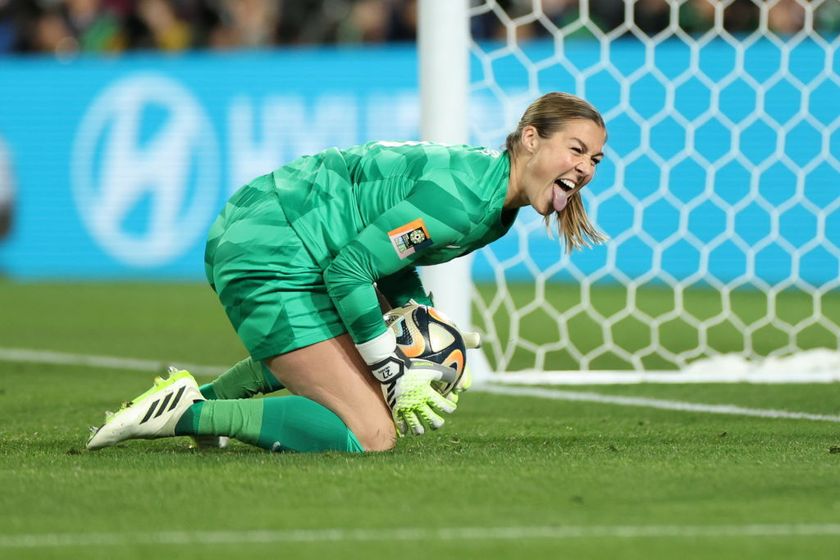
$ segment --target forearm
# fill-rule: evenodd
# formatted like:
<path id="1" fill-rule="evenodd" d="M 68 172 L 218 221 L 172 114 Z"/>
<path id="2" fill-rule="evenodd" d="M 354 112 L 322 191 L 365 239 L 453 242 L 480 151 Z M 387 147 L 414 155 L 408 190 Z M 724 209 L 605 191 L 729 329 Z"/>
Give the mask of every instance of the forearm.
<path id="1" fill-rule="evenodd" d="M 439 201 L 437 195 L 439 189 L 430 184 L 424 190 L 416 191 L 368 225 L 354 240 L 345 246 L 324 271 L 324 278 L 327 290 L 354 342 L 358 344 L 371 340 L 386 330 L 374 285 L 375 282 L 393 307 L 403 305 L 413 298 L 422 303 L 432 303 L 423 289 L 414 262 L 426 251 L 437 245 L 445 245 L 454 241 L 468 229 L 469 221 L 463 210 L 451 204 L 439 212 L 434 203 Z"/>
<path id="2" fill-rule="evenodd" d="M 387 328 L 382 317 L 382 312 L 376 290 L 371 282 L 359 283 L 344 279 L 340 265 L 336 267 L 330 266 L 326 275 L 328 292 L 351 337 L 356 344 L 368 341 L 382 334 Z"/>

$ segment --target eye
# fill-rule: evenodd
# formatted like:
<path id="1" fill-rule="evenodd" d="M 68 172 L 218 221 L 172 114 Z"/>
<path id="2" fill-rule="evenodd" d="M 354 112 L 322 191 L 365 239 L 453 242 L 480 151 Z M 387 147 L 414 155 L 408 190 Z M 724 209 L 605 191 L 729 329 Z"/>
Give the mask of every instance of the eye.
<path id="1" fill-rule="evenodd" d="M 592 161 L 593 165 L 597 166 L 597 165 L 601 163 L 602 160 L 600 159 L 593 159 Z"/>
<path id="2" fill-rule="evenodd" d="M 571 147 L 572 151 L 578 154 L 582 154 L 583 152 L 583 150 L 579 147 Z"/>

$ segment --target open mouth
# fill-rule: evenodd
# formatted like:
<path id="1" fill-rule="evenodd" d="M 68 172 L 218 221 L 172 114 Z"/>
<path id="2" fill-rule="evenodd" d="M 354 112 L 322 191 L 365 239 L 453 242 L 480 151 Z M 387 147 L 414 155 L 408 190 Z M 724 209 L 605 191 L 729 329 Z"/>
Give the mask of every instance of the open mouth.
<path id="1" fill-rule="evenodd" d="M 555 212 L 561 212 L 566 206 L 568 202 L 568 198 L 569 194 L 562 187 L 555 184 L 552 190 L 552 198 L 551 202 Z"/>
<path id="2" fill-rule="evenodd" d="M 569 179 L 559 178 L 554 181 L 554 187 L 552 190 L 552 205 L 555 212 L 561 212 L 567 205 L 570 194 L 575 190 L 576 186 L 575 182 Z"/>
<path id="3" fill-rule="evenodd" d="M 576 188 L 576 184 L 572 179 L 558 178 L 554 182 L 563 192 L 568 193 Z"/>

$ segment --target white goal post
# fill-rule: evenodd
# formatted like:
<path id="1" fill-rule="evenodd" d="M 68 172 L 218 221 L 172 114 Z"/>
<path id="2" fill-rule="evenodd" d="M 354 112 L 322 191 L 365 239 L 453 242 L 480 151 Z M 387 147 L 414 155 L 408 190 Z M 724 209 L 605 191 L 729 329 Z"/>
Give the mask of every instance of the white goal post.
<path id="1" fill-rule="evenodd" d="M 421 115 L 421 140 L 453 144 L 466 144 L 469 139 L 467 110 L 469 93 L 469 31 L 468 0 L 420 0 L 418 7 L 418 44 Z M 470 312 L 471 287 L 469 281 L 457 282 L 447 282 L 447 278 L 470 278 L 471 258 L 467 257 L 442 265 L 422 269 L 424 284 L 434 295 L 436 305 L 445 311 L 459 326 L 471 325 Z"/>
<path id="2" fill-rule="evenodd" d="M 563 90 L 585 97 L 604 114 L 609 133 L 605 161 L 583 200 L 595 222 L 612 237 L 606 246 L 568 256 L 547 236 L 538 216 L 525 210 L 506 239 L 439 270 L 423 271 L 437 304 L 462 325 L 476 325 L 483 334 L 483 355 L 471 361 L 478 379 L 516 377 L 544 382 L 558 371 L 579 371 L 585 380 L 626 372 L 624 379 L 644 380 L 650 372 L 689 370 L 702 373 L 705 359 L 718 374 L 723 363 L 735 379 L 745 371 L 730 360 L 767 363 L 797 354 L 807 359 L 790 370 L 836 369 L 840 335 L 840 45 L 837 1 L 766 0 L 660 0 L 641 2 L 610 0 L 419 0 L 418 23 L 423 139 L 500 147 L 528 103 L 546 91 Z"/>
<path id="3" fill-rule="evenodd" d="M 468 106 L 469 90 L 469 52 L 470 44 L 468 0 L 420 0 L 418 7 L 418 46 L 420 75 L 421 135 L 423 140 L 452 144 L 464 144 L 469 142 Z M 421 271 L 425 287 L 434 294 L 435 304 L 443 310 L 462 328 L 474 329 L 469 305 L 474 294 L 470 280 L 473 257 L 468 255 L 442 265 L 426 267 Z M 469 352 L 470 368 L 476 382 L 481 383 L 489 378 L 490 367 L 484 354 L 476 349 Z M 456 282 L 452 279 L 463 279 Z"/>

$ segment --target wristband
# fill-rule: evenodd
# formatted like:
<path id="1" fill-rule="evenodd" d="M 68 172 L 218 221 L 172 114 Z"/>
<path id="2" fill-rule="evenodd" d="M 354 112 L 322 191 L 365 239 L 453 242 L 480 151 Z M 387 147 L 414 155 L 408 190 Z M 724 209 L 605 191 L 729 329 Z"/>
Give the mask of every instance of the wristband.
<path id="1" fill-rule="evenodd" d="M 388 329 L 380 335 L 366 342 L 355 345 L 358 351 L 366 364 L 371 365 L 377 364 L 385 360 L 395 352 L 396 348 L 396 337 L 390 329 Z"/>

